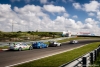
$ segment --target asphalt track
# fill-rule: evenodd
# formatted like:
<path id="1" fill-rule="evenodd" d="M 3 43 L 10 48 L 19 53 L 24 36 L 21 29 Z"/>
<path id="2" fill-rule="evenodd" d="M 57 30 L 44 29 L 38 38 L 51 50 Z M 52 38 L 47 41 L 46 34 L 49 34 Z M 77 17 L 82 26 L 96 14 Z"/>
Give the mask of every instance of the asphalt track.
<path id="1" fill-rule="evenodd" d="M 76 44 L 62 43 L 64 44 L 60 47 L 50 47 L 41 49 L 37 49 L 22 51 L 6 51 L 0 52 L 0 67 L 3 67 L 18 63 L 23 62 L 25 61 L 34 59 L 44 56 L 55 53 L 62 51 L 67 50 L 80 46 L 90 43 L 95 42 L 100 42 L 100 40 L 86 40 L 84 41 L 80 41 L 78 42 L 80 43 Z"/>

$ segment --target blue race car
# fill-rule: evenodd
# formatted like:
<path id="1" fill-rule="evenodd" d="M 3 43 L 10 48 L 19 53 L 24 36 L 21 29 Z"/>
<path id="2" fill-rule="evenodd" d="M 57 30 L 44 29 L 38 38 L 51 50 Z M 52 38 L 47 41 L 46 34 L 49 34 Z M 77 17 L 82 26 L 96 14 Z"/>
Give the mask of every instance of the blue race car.
<path id="1" fill-rule="evenodd" d="M 36 42 L 32 44 L 32 47 L 35 48 L 47 48 L 48 46 L 49 45 L 42 43 L 44 42 Z"/>

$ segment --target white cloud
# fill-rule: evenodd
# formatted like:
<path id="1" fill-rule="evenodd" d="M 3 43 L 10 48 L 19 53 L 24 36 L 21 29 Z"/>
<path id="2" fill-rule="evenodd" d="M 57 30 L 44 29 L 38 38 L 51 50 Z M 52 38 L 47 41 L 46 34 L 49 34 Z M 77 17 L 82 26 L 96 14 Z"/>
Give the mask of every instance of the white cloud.
<path id="1" fill-rule="evenodd" d="M 0 6 L 1 10 L 0 11 L 2 11 L 2 12 L 5 11 L 11 11 L 11 5 L 5 4 L 0 4 Z M 4 9 L 4 7 L 5 7 L 5 8 Z"/>
<path id="2" fill-rule="evenodd" d="M 62 0 L 63 3 L 74 2 L 74 0 Z"/>
<path id="3" fill-rule="evenodd" d="M 74 15 L 73 18 L 75 18 L 75 19 L 79 17 L 76 15 Z"/>
<path id="4" fill-rule="evenodd" d="M 77 9 L 81 9 L 81 5 L 78 3 L 73 3 L 74 8 Z"/>
<path id="5" fill-rule="evenodd" d="M 91 13 L 88 13 L 89 16 L 95 16 L 95 13 L 89 12 Z"/>
<path id="6" fill-rule="evenodd" d="M 99 11 L 100 5 L 100 3 L 98 1 L 94 0 L 92 1 L 91 1 L 88 3 L 83 4 L 77 3 L 73 3 L 73 5 L 75 9 L 79 9 L 83 10 L 87 12 L 95 12 Z"/>
<path id="7" fill-rule="evenodd" d="M 9 0 L 13 3 L 14 2 L 18 2 L 23 1 L 21 0 Z M 25 3 L 30 3 L 31 1 L 35 1 L 33 0 L 23 0 Z"/>
<path id="8" fill-rule="evenodd" d="M 47 0 L 40 0 L 40 3 L 43 4 L 47 3 L 49 1 Z"/>
<path id="9" fill-rule="evenodd" d="M 9 0 L 12 2 L 17 2 L 15 1 L 19 2 L 22 0 Z"/>
<path id="10" fill-rule="evenodd" d="M 68 13 L 64 13 L 63 16 L 65 17 L 69 17 L 70 15 Z"/>
<path id="11" fill-rule="evenodd" d="M 41 9 L 41 7 L 39 6 L 31 5 L 27 5 L 22 8 L 15 7 L 14 9 L 16 12 L 25 13 L 30 12 L 28 11 L 37 12 L 42 12 Z"/>
<path id="12" fill-rule="evenodd" d="M 97 17 L 100 21 L 100 11 L 98 11 L 97 13 Z"/>
<path id="13" fill-rule="evenodd" d="M 98 30 L 100 30 L 99 23 L 99 22 L 91 18 L 89 18 L 85 19 L 86 24 L 85 22 L 84 26 L 84 29 L 86 29 L 91 32 L 97 34 L 95 35 L 100 35 L 99 33 L 100 33 Z"/>
<path id="14" fill-rule="evenodd" d="M 81 21 L 77 21 L 76 23 L 80 28 L 78 29 L 82 29 L 84 26 L 84 25 Z"/>
<path id="15" fill-rule="evenodd" d="M 71 19 L 68 19 L 62 16 L 59 16 L 54 20 L 55 24 L 55 25 L 58 29 L 62 30 L 66 30 L 64 31 L 68 30 L 72 30 L 73 29 L 74 30 L 79 28 L 80 27 L 76 24 L 75 20 Z M 60 27 L 61 28 L 59 28 L 59 27 Z"/>
<path id="16" fill-rule="evenodd" d="M 84 22 L 94 25 L 98 24 L 98 22 L 91 18 L 88 18 L 84 20 L 86 21 Z"/>
<path id="17" fill-rule="evenodd" d="M 83 5 L 83 10 L 87 11 L 88 12 L 97 12 L 100 6 L 100 3 L 97 1 L 90 1 L 90 3 L 87 3 Z"/>
<path id="18" fill-rule="evenodd" d="M 74 2 L 74 0 L 69 0 L 69 2 Z"/>
<path id="19" fill-rule="evenodd" d="M 67 3 L 67 1 L 66 0 L 62 0 L 62 2 Z"/>
<path id="20" fill-rule="evenodd" d="M 57 13 L 62 12 L 66 12 L 65 8 L 61 6 L 48 5 L 45 5 L 43 6 L 44 10 L 45 10 L 52 13 L 53 12 L 59 12 Z"/>
<path id="21" fill-rule="evenodd" d="M 86 12 L 87 12 L 88 16 L 93 17 L 91 16 L 96 16 L 96 18 L 100 20 L 100 12 L 99 14 L 100 10 L 100 2 L 95 0 L 93 0 L 88 3 L 81 4 L 77 3 L 73 3 L 74 8 L 76 9 L 80 9 Z"/>
<path id="22" fill-rule="evenodd" d="M 92 25 L 88 23 L 84 25 L 84 29 L 91 29 L 92 27 Z"/>
<path id="23" fill-rule="evenodd" d="M 25 0 L 26 3 L 30 3 L 31 0 Z"/>

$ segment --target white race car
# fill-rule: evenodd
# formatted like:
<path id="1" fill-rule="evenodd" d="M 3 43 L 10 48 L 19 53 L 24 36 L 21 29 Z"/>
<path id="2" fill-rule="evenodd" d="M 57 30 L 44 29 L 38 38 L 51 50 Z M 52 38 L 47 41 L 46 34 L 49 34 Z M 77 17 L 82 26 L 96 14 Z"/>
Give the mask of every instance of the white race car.
<path id="1" fill-rule="evenodd" d="M 55 46 L 53 47 L 59 46 L 63 45 L 62 44 L 55 41 L 49 41 L 49 46 Z"/>
<path id="2" fill-rule="evenodd" d="M 25 50 L 32 50 L 33 49 L 32 46 L 25 43 L 21 43 L 15 42 L 17 43 L 9 43 L 9 50 L 20 50 L 18 51 Z"/>
<path id="3" fill-rule="evenodd" d="M 79 42 L 77 40 L 73 40 L 69 42 L 72 44 L 77 44 Z"/>

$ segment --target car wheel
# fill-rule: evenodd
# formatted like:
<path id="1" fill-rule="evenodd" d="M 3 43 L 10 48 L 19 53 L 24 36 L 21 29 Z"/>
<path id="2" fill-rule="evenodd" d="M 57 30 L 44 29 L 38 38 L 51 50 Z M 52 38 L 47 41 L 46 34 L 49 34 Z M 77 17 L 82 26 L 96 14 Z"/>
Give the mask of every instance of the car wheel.
<path id="1" fill-rule="evenodd" d="M 61 47 L 61 44 L 60 45 Z"/>
<path id="2" fill-rule="evenodd" d="M 48 45 L 45 47 L 48 48 Z"/>
<path id="3" fill-rule="evenodd" d="M 30 46 L 29 49 L 30 50 L 34 49 Z"/>
<path id="4" fill-rule="evenodd" d="M 42 47 L 43 46 L 40 46 L 40 50 Z"/>
<path id="5" fill-rule="evenodd" d="M 22 48 L 21 47 L 17 50 L 22 51 Z"/>
<path id="6" fill-rule="evenodd" d="M 50 47 L 50 45 L 47 46 Z"/>
<path id="7" fill-rule="evenodd" d="M 55 47 L 57 47 L 57 44 L 55 44 Z"/>

